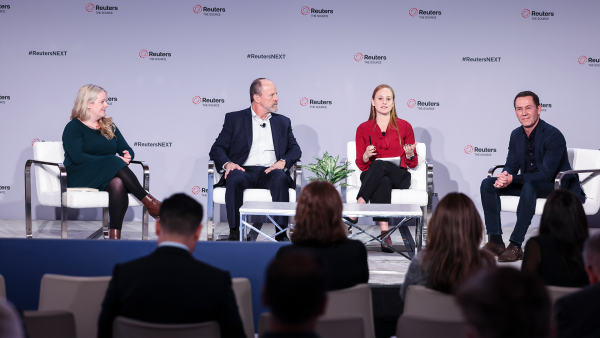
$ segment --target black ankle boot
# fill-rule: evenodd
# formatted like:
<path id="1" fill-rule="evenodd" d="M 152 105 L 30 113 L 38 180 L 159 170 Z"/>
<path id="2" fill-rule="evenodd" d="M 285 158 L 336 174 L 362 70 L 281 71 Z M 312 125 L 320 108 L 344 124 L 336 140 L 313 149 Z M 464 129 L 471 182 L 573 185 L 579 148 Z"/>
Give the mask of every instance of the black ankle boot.
<path id="1" fill-rule="evenodd" d="M 240 232 L 239 228 L 235 229 L 231 229 L 230 228 L 229 237 L 228 241 L 239 241 L 240 239 Z"/>

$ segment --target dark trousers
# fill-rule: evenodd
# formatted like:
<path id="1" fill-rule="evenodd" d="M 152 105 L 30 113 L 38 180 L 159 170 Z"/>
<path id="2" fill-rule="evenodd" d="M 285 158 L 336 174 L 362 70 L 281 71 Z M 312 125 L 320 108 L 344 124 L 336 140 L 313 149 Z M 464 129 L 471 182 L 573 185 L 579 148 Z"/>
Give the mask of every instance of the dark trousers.
<path id="1" fill-rule="evenodd" d="M 488 235 L 502 235 L 500 212 L 501 209 L 500 196 L 520 196 L 519 202 L 517 208 L 517 220 L 514 229 L 509 240 L 519 244 L 523 244 L 524 238 L 535 212 L 537 198 L 546 198 L 554 189 L 554 183 L 529 181 L 524 184 L 518 184 L 514 183 L 504 188 L 500 189 L 494 187 L 496 177 L 490 177 L 483 180 L 481 186 L 481 197 L 484 214 L 486 230 Z M 572 191 L 584 202 L 585 198 L 581 190 L 577 176 L 573 175 L 569 175 L 563 179 L 561 188 L 568 188 Z"/>
<path id="2" fill-rule="evenodd" d="M 240 223 L 240 216 L 239 209 L 243 204 L 243 195 L 245 189 L 270 189 L 273 202 L 289 202 L 289 191 L 290 185 L 288 177 L 284 171 L 280 170 L 274 170 L 267 174 L 264 172 L 268 167 L 256 166 L 244 166 L 245 172 L 240 170 L 234 170 L 230 171 L 226 180 L 226 189 L 225 198 L 228 221 L 230 229 L 239 229 Z M 276 216 L 272 218 L 283 228 L 287 227 L 288 221 L 288 217 Z"/>
<path id="3" fill-rule="evenodd" d="M 368 170 L 361 173 L 361 187 L 357 195 L 357 199 L 361 197 L 367 202 L 374 204 L 391 204 L 391 199 L 392 189 L 409 189 L 411 182 L 411 174 L 404 168 L 398 166 L 390 162 L 378 160 L 371 163 Z M 375 217 L 373 221 L 382 221 L 386 222 L 390 219 Z"/>

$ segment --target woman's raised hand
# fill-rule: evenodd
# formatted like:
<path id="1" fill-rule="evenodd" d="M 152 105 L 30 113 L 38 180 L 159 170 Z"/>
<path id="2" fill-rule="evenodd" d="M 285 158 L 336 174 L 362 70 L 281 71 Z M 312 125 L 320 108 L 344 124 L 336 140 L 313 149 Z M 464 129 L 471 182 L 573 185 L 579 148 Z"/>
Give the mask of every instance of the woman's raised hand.
<path id="1" fill-rule="evenodd" d="M 371 157 L 377 155 L 376 151 L 376 147 L 373 145 L 368 145 L 366 149 L 364 154 L 363 155 L 363 160 L 364 162 L 368 162 Z"/>
<path id="2" fill-rule="evenodd" d="M 417 142 L 413 143 L 415 144 L 405 144 L 403 147 L 404 150 L 407 157 L 411 157 L 414 156 L 414 151 L 417 145 Z"/>

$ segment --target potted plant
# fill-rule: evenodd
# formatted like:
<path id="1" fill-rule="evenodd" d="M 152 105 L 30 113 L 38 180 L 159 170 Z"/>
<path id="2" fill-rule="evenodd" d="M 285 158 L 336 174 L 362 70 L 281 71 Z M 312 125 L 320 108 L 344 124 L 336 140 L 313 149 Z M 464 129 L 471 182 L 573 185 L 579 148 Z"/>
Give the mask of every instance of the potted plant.
<path id="1" fill-rule="evenodd" d="M 317 160 L 317 164 L 309 164 L 302 167 L 314 173 L 316 176 L 307 177 L 307 181 L 320 180 L 324 180 L 333 184 L 334 186 L 347 177 L 356 170 L 348 169 L 350 162 L 346 162 L 338 166 L 339 155 L 335 158 L 329 155 L 326 151 L 321 159 L 315 158 Z M 341 183 L 340 186 L 350 186 L 345 183 Z"/>

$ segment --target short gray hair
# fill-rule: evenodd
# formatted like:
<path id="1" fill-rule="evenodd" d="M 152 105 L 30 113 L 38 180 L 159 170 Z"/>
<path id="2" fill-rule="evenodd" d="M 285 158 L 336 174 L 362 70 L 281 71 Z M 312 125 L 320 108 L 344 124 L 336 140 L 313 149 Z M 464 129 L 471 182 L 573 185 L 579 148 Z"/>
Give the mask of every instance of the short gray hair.
<path id="1" fill-rule="evenodd" d="M 583 253 L 584 258 L 585 266 L 592 266 L 592 267 L 596 273 L 600 273 L 600 233 L 596 233 L 595 235 L 589 237 L 584 244 Z"/>
<path id="2" fill-rule="evenodd" d="M 258 95 L 261 96 L 262 94 L 262 80 L 269 80 L 265 78 L 256 78 L 252 83 L 250 87 L 250 95 L 251 103 L 254 102 L 253 97 L 254 95 Z"/>

